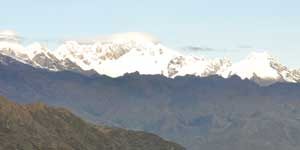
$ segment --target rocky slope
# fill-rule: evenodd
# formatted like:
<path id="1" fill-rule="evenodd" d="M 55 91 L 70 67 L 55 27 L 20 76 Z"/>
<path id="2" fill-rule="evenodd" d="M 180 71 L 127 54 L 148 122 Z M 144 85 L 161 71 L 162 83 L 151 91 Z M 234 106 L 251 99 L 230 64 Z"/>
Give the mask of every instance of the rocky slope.
<path id="1" fill-rule="evenodd" d="M 67 150 L 183 150 L 184 148 L 174 143 L 166 141 L 155 135 L 142 132 L 125 130 L 124 129 L 112 128 L 101 126 L 96 126 L 85 122 L 71 113 L 67 109 L 49 107 L 41 103 L 21 105 L 8 101 L 5 97 L 0 97 L 0 149 L 7 150 Z"/>

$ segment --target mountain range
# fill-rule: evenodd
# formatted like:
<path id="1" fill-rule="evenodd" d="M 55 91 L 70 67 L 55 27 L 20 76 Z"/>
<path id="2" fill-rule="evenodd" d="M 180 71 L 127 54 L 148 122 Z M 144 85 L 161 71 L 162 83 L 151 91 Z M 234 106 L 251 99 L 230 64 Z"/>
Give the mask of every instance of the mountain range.
<path id="1" fill-rule="evenodd" d="M 108 76 L 95 74 L 87 76 L 80 73 L 69 71 L 52 71 L 35 67 L 4 55 L 0 55 L 0 94 L 14 100 L 19 103 L 25 103 L 42 102 L 52 106 L 66 107 L 79 116 L 93 123 L 121 128 L 125 128 L 153 133 L 178 143 L 190 150 L 211 150 L 215 149 L 224 150 L 283 150 L 298 150 L 300 146 L 300 102 L 300 87 L 299 83 L 280 82 L 267 86 L 261 86 L 248 79 L 243 80 L 238 76 L 234 75 L 228 78 L 215 75 L 204 77 L 189 75 L 170 78 L 163 75 L 143 75 L 136 72 L 113 78 Z"/>
<path id="2" fill-rule="evenodd" d="M 227 78 L 237 75 L 243 79 L 250 79 L 261 85 L 269 85 L 278 82 L 291 82 L 295 83 L 300 82 L 300 70 L 294 69 L 290 69 L 283 65 L 274 57 L 266 52 L 254 52 L 250 54 L 244 59 L 236 63 L 232 63 L 229 59 L 223 58 L 210 59 L 203 56 L 198 56 L 186 55 L 165 46 L 156 40 L 150 39 L 139 33 L 125 33 L 108 39 L 95 41 L 91 43 L 76 41 L 66 41 L 56 49 L 50 50 L 45 46 L 36 42 L 25 47 L 17 41 L 0 41 L 0 53 L 8 56 L 20 61 L 31 65 L 35 67 L 48 69 L 52 71 L 73 71 L 88 75 L 97 74 L 106 75 L 112 77 L 118 77 L 128 73 L 139 72 L 140 74 L 151 75 L 158 74 L 173 78 L 178 76 L 193 75 L 203 77 L 214 75 L 218 75 Z"/>
<path id="3" fill-rule="evenodd" d="M 37 43 L 24 47 L 16 41 L 0 41 L 0 94 L 12 99 L 16 102 L 25 104 L 37 102 L 42 102 L 55 107 L 66 107 L 79 116 L 93 123 L 121 128 L 150 132 L 179 143 L 190 150 L 213 150 L 217 149 L 222 150 L 300 150 L 300 144 L 300 97 L 299 70 L 290 69 L 283 65 L 275 58 L 266 52 L 258 53 L 252 53 L 240 62 L 233 63 L 227 59 L 210 59 L 205 57 L 184 55 L 176 51 L 166 47 L 156 40 L 150 39 L 138 34 L 124 35 L 90 43 L 81 41 L 68 41 L 51 51 L 41 44 Z"/>

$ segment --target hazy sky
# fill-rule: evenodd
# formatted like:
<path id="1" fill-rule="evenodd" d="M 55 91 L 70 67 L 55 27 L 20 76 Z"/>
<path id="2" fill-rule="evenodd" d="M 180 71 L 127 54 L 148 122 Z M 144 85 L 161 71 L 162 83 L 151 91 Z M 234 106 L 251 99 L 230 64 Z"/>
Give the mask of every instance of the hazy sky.
<path id="1" fill-rule="evenodd" d="M 137 0 L 42 0 L 1 0 L 0 11 L 0 29 L 9 29 L 16 30 L 25 40 L 29 41 L 40 40 L 59 41 L 66 38 L 77 38 L 104 35 L 108 35 L 114 33 L 134 31 L 139 32 L 147 32 L 157 37 L 168 46 L 179 49 L 191 46 L 203 47 L 199 50 L 195 49 L 196 53 L 202 54 L 213 57 L 220 57 L 224 56 L 233 58 L 235 60 L 241 59 L 251 51 L 258 51 L 265 50 L 278 57 L 283 63 L 293 67 L 300 68 L 300 0 L 181 0 L 153 0 L 149 1 Z"/>

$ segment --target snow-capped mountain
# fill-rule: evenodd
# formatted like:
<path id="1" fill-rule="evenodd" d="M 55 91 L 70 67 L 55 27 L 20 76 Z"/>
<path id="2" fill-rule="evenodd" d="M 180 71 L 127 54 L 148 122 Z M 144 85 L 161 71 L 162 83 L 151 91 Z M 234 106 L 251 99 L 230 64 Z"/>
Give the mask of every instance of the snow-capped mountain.
<path id="1" fill-rule="evenodd" d="M 54 52 L 58 58 L 63 59 L 69 59 L 74 62 L 78 65 L 85 70 L 94 69 L 100 74 L 105 74 L 113 77 L 122 76 L 123 74 L 138 71 L 142 74 L 165 74 L 164 71 L 170 59 L 179 55 L 177 52 L 170 50 L 162 45 L 149 42 L 146 42 L 126 40 L 127 41 L 121 41 L 99 42 L 89 45 L 81 45 L 73 41 L 67 42 L 61 46 Z"/>
<path id="2" fill-rule="evenodd" d="M 109 38 L 84 43 L 76 41 L 67 41 L 54 50 L 50 50 L 41 44 L 36 42 L 25 47 L 17 41 L 0 40 L 0 53 L 4 55 L 12 57 L 17 60 L 31 65 L 35 67 L 47 69 L 54 71 L 74 71 L 86 74 L 90 74 L 90 70 L 95 70 L 98 74 L 102 74 L 114 77 L 122 76 L 127 73 L 132 73 L 137 71 L 141 74 L 159 74 L 173 78 L 177 76 L 192 75 L 203 77 L 213 75 L 218 75 L 227 78 L 233 75 L 237 75 L 244 79 L 251 79 L 262 85 L 268 85 L 277 82 L 300 82 L 300 70 L 291 70 L 279 63 L 279 61 L 266 52 L 259 53 L 255 52 L 251 54 L 239 62 L 232 64 L 230 60 L 225 58 L 221 59 L 211 59 L 201 56 L 192 56 L 179 53 L 179 52 L 166 47 L 156 39 L 140 33 L 127 33 L 112 36 Z"/>
<path id="3" fill-rule="evenodd" d="M 1 41 L 0 44 L 0 53 L 4 55 L 9 56 L 15 59 L 24 63 L 29 64 L 35 67 L 41 68 L 48 69 L 52 71 L 60 71 L 64 70 L 75 71 L 79 71 L 79 73 L 82 69 L 74 63 L 68 59 L 60 60 L 56 58 L 49 49 L 39 43 L 36 42 L 25 47 L 22 45 L 16 42 Z"/>
<path id="4" fill-rule="evenodd" d="M 279 61 L 274 57 L 268 53 L 266 52 L 253 52 L 250 54 L 244 59 L 239 62 L 235 63 L 231 66 L 226 69 L 222 72 L 219 74 L 225 78 L 227 78 L 233 75 L 237 75 L 243 79 L 251 79 L 257 81 L 258 83 L 268 85 L 279 81 L 284 82 L 291 82 L 295 83 L 299 81 L 299 76 L 297 76 L 299 72 L 295 70 L 294 71 L 290 70 L 285 66 L 279 63 Z"/>
<path id="5" fill-rule="evenodd" d="M 157 41 L 147 38 L 142 34 L 134 34 L 130 33 L 129 35 L 123 35 L 125 38 L 111 38 L 108 40 L 100 41 L 90 44 L 80 44 L 75 41 L 66 42 L 57 49 L 55 50 L 54 54 L 61 59 L 69 59 L 85 70 L 94 69 L 100 74 L 104 74 L 113 77 L 121 76 L 126 73 L 138 72 L 142 74 L 161 74 L 168 77 L 183 76 L 187 74 L 202 76 L 206 76 L 214 74 L 230 65 L 229 59 L 217 59 L 211 60 L 205 57 L 187 56 L 166 47 Z"/>

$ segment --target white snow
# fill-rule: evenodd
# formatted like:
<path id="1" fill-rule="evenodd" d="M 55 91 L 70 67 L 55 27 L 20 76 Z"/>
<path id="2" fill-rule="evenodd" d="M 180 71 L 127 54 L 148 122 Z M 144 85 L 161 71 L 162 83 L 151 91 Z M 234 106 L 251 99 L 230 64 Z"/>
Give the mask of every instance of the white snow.
<path id="1" fill-rule="evenodd" d="M 234 64 L 230 67 L 225 70 L 221 75 L 226 78 L 232 75 L 237 75 L 241 77 L 243 79 L 251 79 L 254 75 L 254 74 L 261 78 L 266 79 L 278 79 L 281 77 L 275 69 L 271 67 L 271 61 L 274 61 L 274 59 L 271 55 L 266 52 L 262 52 L 260 53 L 256 52 L 252 52 L 252 53 L 242 60 L 241 61 Z"/>
<path id="2" fill-rule="evenodd" d="M 26 50 L 27 54 L 31 59 L 35 57 L 33 56 L 35 56 L 42 53 L 47 54 L 49 52 L 50 52 L 46 47 L 41 44 L 37 42 L 35 42 L 31 44 L 26 47 Z"/>
<path id="3" fill-rule="evenodd" d="M 178 54 L 174 52 L 170 51 L 166 48 L 160 45 L 151 45 L 154 47 L 149 47 L 145 46 L 143 50 L 137 49 L 132 49 L 127 53 L 122 56 L 118 59 L 116 60 L 112 60 L 104 61 L 99 67 L 96 71 L 106 74 L 107 74 L 113 77 L 121 76 L 126 73 L 131 73 L 137 71 L 142 74 L 164 74 L 166 73 L 166 69 L 170 59 L 171 59 L 177 56 Z"/>
<path id="4" fill-rule="evenodd" d="M 126 39 L 124 40 L 117 40 L 101 42 L 97 42 L 91 45 L 87 45 L 79 44 L 75 41 L 71 41 L 67 42 L 58 48 L 54 53 L 58 58 L 63 59 L 67 58 L 71 60 L 85 70 L 94 69 L 100 74 L 105 74 L 113 77 L 122 76 L 123 74 L 138 71 L 142 74 L 162 74 L 166 67 L 170 59 L 179 55 L 176 51 L 171 50 L 158 43 L 153 43 L 152 40 L 141 39 L 139 40 Z"/>
<path id="5" fill-rule="evenodd" d="M 216 74 L 218 71 L 222 71 L 224 67 L 225 65 L 225 67 L 231 64 L 229 60 L 225 59 L 218 59 L 220 58 L 213 59 L 209 59 L 205 57 L 188 56 L 184 56 L 183 59 L 182 63 L 180 66 L 176 66 L 178 73 L 177 72 L 175 76 L 183 76 L 188 74 L 190 75 L 194 75 L 202 77 L 205 76 Z"/>

